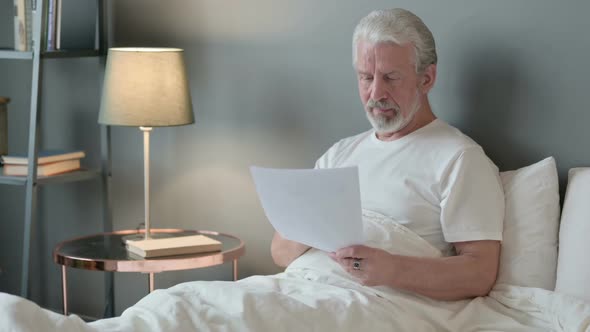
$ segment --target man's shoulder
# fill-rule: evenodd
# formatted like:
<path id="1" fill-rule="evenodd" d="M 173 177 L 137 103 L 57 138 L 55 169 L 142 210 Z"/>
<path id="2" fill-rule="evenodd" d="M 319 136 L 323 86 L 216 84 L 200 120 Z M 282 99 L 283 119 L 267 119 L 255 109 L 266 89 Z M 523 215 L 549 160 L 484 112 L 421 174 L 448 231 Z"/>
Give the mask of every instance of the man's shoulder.
<path id="1" fill-rule="evenodd" d="M 370 137 L 374 130 L 367 130 L 367 131 L 348 137 L 341 139 L 332 145 L 320 158 L 316 163 L 316 167 L 323 168 L 335 167 L 343 158 L 346 159 L 346 156 L 351 154 L 360 144 Z"/>
<path id="2" fill-rule="evenodd" d="M 476 147 L 481 149 L 481 146 L 470 137 L 457 128 L 438 118 L 435 125 L 429 135 L 425 136 L 425 140 L 432 146 L 436 146 L 439 148 L 447 148 L 453 150 L 463 150 Z"/>
<path id="3" fill-rule="evenodd" d="M 338 149 L 336 150 L 344 149 L 349 147 L 358 145 L 359 144 L 370 137 L 374 132 L 374 131 L 375 130 L 371 129 L 366 131 L 365 131 L 355 135 L 340 139 L 340 140 L 333 144 L 334 145 L 330 148 L 333 149 Z"/>
<path id="4" fill-rule="evenodd" d="M 417 138 L 408 144 L 412 144 L 408 149 L 421 158 L 431 161 L 432 166 L 437 165 L 443 168 L 453 163 L 462 156 L 466 155 L 485 155 L 485 152 L 481 146 L 471 138 L 460 130 L 442 120 L 437 119 L 429 128 L 416 137 Z"/>
<path id="5" fill-rule="evenodd" d="M 455 165 L 458 160 L 476 165 L 475 160 L 486 160 L 497 171 L 497 167 L 493 161 L 488 157 L 483 147 L 470 137 L 457 128 L 439 119 L 438 127 L 430 140 L 432 144 L 428 144 L 428 142 L 424 142 L 429 155 L 434 160 L 438 160 L 441 165 Z"/>

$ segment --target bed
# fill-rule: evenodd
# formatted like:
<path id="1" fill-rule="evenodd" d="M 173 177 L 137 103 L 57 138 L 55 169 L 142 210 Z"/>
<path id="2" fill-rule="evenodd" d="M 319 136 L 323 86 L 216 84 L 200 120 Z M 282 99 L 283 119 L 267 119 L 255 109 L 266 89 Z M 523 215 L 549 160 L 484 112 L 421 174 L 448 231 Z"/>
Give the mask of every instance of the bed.
<path id="1" fill-rule="evenodd" d="M 532 165 L 501 174 L 506 200 L 504 236 L 498 280 L 489 296 L 459 301 L 438 301 L 385 287 L 365 287 L 356 282 L 322 251 L 312 249 L 292 263 L 283 273 L 269 276 L 254 276 L 235 282 L 189 282 L 151 293 L 117 317 L 86 323 L 75 315 L 65 316 L 41 308 L 32 302 L 13 295 L 0 294 L 0 331 L 302 331 L 357 331 L 361 330 L 420 331 L 590 331 L 590 269 L 589 262 L 590 244 L 585 239 L 590 233 L 590 207 L 585 201 L 590 195 L 590 168 L 570 169 L 564 205 L 561 211 L 556 164 L 554 158 L 547 158 Z M 363 211 L 363 218 L 370 245 L 398 254 L 433 257 L 440 256 L 440 252 L 414 233 L 395 221 L 371 211 Z"/>

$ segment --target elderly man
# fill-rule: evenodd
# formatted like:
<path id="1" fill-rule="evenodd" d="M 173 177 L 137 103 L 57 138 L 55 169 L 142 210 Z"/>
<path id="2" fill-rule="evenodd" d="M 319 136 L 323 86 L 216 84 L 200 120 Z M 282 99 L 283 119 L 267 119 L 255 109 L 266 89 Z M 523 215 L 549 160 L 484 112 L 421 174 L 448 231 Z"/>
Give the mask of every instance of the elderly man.
<path id="1" fill-rule="evenodd" d="M 487 158 L 481 147 L 458 130 L 436 117 L 432 111 L 427 97 L 437 78 L 437 58 L 433 36 L 422 20 L 406 9 L 373 11 L 359 22 L 353 34 L 353 63 L 357 76 L 359 93 L 372 129 L 359 135 L 343 139 L 330 148 L 317 162 L 316 168 L 358 166 L 363 208 L 381 213 L 402 224 L 419 235 L 443 253 L 443 258 L 430 258 L 395 255 L 380 249 L 360 245 L 341 249 L 329 255 L 362 283 L 369 286 L 387 286 L 413 292 L 440 300 L 454 300 L 487 295 L 494 283 L 497 275 L 504 214 L 504 198 L 497 167 Z M 310 247 L 286 239 L 276 232 L 271 245 L 272 259 L 280 266 L 286 266 L 307 251 Z"/>

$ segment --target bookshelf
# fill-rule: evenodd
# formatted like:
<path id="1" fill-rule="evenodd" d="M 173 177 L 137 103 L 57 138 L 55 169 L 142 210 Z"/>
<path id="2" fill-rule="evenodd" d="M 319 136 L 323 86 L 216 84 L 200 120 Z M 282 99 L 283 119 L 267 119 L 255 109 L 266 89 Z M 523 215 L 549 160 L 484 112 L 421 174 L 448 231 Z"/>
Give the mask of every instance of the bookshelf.
<path id="1" fill-rule="evenodd" d="M 37 177 L 36 181 L 37 185 L 42 185 L 56 183 L 63 183 L 96 179 L 100 178 L 101 174 L 101 169 L 91 169 L 89 170 L 80 170 L 61 174 L 52 176 L 42 177 Z M 0 184 L 13 185 L 26 185 L 27 178 L 18 176 L 0 176 Z"/>
<path id="2" fill-rule="evenodd" d="M 101 145 L 101 163 L 100 168 L 83 170 L 47 177 L 37 177 L 36 162 L 41 143 L 39 138 L 40 126 L 40 115 L 43 111 L 40 106 L 41 90 L 41 75 L 43 64 L 43 59 L 83 57 L 105 57 L 107 49 L 107 18 L 105 14 L 107 9 L 105 0 L 83 0 L 87 1 L 97 1 L 98 5 L 97 19 L 98 49 L 46 51 L 42 50 L 41 42 L 44 22 L 43 14 L 44 3 L 48 0 L 26 0 L 32 2 L 32 50 L 24 52 L 4 49 L 0 49 L 0 60 L 6 59 L 32 61 L 32 67 L 27 150 L 28 164 L 28 175 L 24 177 L 4 176 L 0 175 L 0 185 L 25 186 L 25 197 L 22 251 L 22 265 L 20 289 L 20 296 L 29 298 L 29 273 L 31 252 L 32 228 L 36 223 L 36 217 L 38 189 L 42 185 L 93 180 L 102 180 L 103 224 L 103 232 L 112 232 L 112 215 L 110 206 L 110 183 L 111 179 L 110 154 L 110 127 L 100 127 Z M 113 275 L 108 273 L 105 277 L 105 285 L 107 292 L 107 300 L 112 299 L 113 287 Z M 112 314 L 114 310 L 111 300 L 109 301 L 105 310 Z"/>
<path id="3" fill-rule="evenodd" d="M 77 57 L 75 58 L 84 57 L 92 57 L 99 56 L 103 55 L 101 50 L 59 50 L 55 51 L 42 51 L 41 56 L 43 58 L 70 58 Z"/>
<path id="4" fill-rule="evenodd" d="M 54 51 L 41 51 L 41 58 L 67 58 L 92 57 L 99 56 L 103 55 L 101 50 L 58 50 Z M 16 59 L 29 60 L 33 59 L 33 52 L 31 51 L 26 52 L 10 50 L 0 49 L 0 59 Z"/>
<path id="5" fill-rule="evenodd" d="M 29 60 L 33 59 L 33 52 L 26 52 L 20 51 L 8 50 L 2 49 L 4 50 L 0 50 L 0 59 L 18 59 Z"/>

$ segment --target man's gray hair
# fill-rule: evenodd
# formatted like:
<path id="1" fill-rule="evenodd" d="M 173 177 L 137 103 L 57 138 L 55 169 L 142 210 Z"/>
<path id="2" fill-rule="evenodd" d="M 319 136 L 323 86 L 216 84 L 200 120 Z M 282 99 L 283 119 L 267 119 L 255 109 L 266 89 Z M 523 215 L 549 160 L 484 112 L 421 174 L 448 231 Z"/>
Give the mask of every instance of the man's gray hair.
<path id="1" fill-rule="evenodd" d="M 405 9 L 395 8 L 397 9 L 379 10 L 373 11 L 360 20 L 353 33 L 353 64 L 356 65 L 357 61 L 357 46 L 360 40 L 363 40 L 374 44 L 384 42 L 392 42 L 399 45 L 408 43 L 412 43 L 415 49 L 416 57 L 416 73 L 422 73 L 428 65 L 437 63 L 437 57 L 434 38 L 431 32 L 421 19 L 411 12 Z"/>

